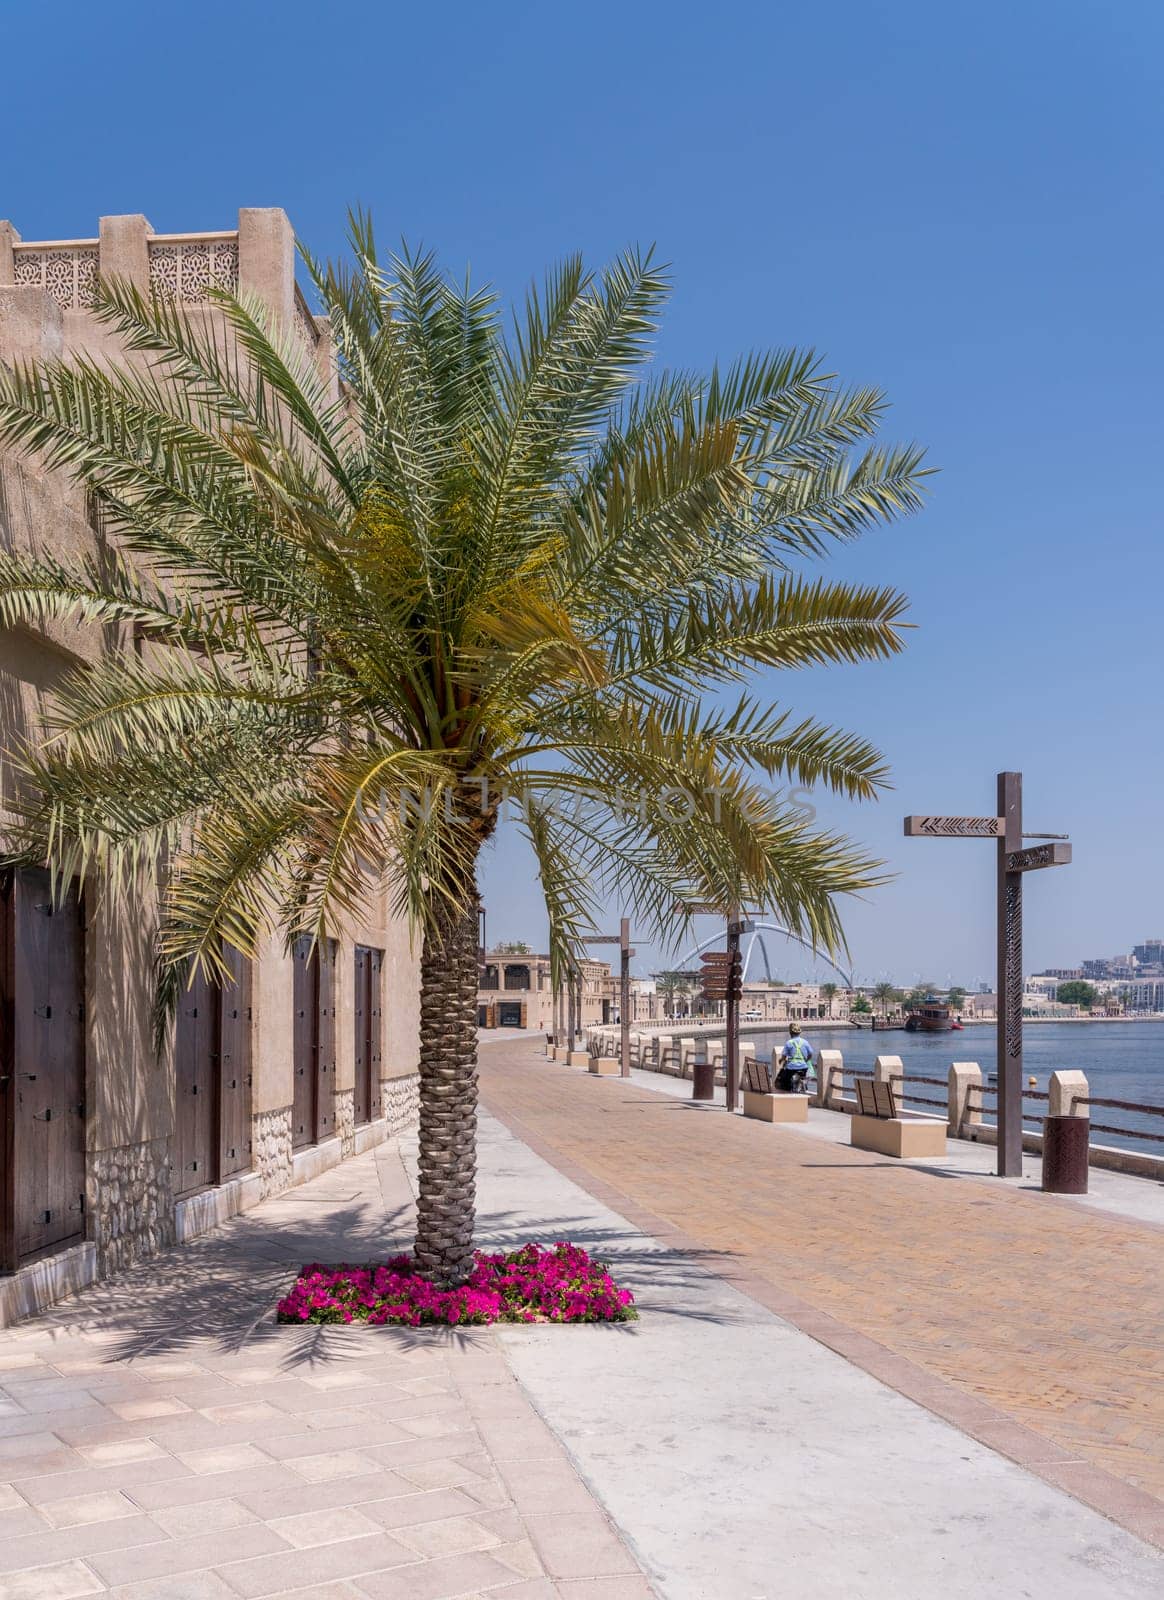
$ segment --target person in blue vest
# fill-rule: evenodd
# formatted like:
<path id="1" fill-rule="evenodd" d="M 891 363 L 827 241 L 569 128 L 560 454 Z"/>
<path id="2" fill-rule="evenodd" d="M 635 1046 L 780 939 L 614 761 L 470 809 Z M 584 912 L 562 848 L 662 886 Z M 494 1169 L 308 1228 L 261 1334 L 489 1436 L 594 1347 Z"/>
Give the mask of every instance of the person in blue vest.
<path id="1" fill-rule="evenodd" d="M 808 1094 L 807 1078 L 815 1075 L 814 1063 L 815 1055 L 812 1045 L 801 1035 L 800 1023 L 794 1022 L 789 1025 L 789 1038 L 782 1047 L 779 1058 L 780 1068 L 776 1083 L 777 1091 Z"/>

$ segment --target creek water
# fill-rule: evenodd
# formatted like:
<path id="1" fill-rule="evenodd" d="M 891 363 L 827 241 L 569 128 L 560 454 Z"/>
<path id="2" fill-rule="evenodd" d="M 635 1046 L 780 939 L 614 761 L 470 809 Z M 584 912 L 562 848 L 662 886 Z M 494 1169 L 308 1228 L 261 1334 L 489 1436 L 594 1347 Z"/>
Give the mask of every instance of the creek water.
<path id="1" fill-rule="evenodd" d="M 1024 1076 L 1037 1078 L 1037 1089 L 1046 1094 L 1052 1070 L 1081 1069 L 1087 1076 L 1091 1093 L 1101 1097 L 1152 1104 L 1164 1111 L 1164 1023 L 1156 1022 L 1033 1023 L 1024 1028 Z M 960 1032 L 925 1034 L 898 1030 L 879 1032 L 804 1023 L 804 1034 L 815 1047 L 840 1049 L 847 1067 L 870 1071 L 877 1054 L 901 1056 L 908 1084 L 909 1073 L 943 1080 L 954 1060 L 978 1062 L 985 1078 L 996 1071 L 995 1025 L 969 1024 Z M 1093 1141 L 1164 1155 L 1164 1142 L 1143 1137 L 1147 1133 L 1164 1136 L 1164 1115 L 1154 1116 L 1096 1106 L 1091 1109 L 1092 1120 L 1126 1129 L 1126 1134 L 1094 1133 Z M 744 1038 L 755 1043 L 758 1057 L 767 1058 L 787 1039 L 786 1029 L 747 1033 Z M 1036 1129 L 1047 1108 L 1043 1102 L 1027 1102 L 1027 1126 Z M 917 1093 L 941 1099 L 942 1089 L 924 1086 Z M 985 1120 L 994 1121 L 992 1096 L 985 1097 Z"/>

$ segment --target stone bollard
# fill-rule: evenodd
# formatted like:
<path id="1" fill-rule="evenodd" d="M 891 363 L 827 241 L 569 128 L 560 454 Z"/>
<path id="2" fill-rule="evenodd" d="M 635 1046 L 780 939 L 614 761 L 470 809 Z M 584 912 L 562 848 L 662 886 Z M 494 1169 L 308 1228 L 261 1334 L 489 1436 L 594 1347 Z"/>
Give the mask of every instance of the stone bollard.
<path id="1" fill-rule="evenodd" d="M 1086 1100 L 1089 1092 L 1088 1081 L 1085 1074 L 1074 1069 L 1052 1072 L 1049 1085 L 1048 1116 L 1072 1116 L 1088 1118 L 1090 1107 L 1085 1104 L 1081 1106 L 1073 1103 L 1078 1099 Z"/>
<path id="2" fill-rule="evenodd" d="M 983 1079 L 980 1065 L 972 1062 L 955 1062 L 950 1066 L 948 1081 L 948 1132 L 950 1137 L 964 1137 L 963 1130 L 982 1123 L 981 1091 Z M 967 1130 L 966 1137 L 973 1136 Z"/>
<path id="3" fill-rule="evenodd" d="M 818 1083 L 813 1102 L 820 1106 L 827 1107 L 831 1105 L 834 1097 L 839 1100 L 843 1091 L 843 1053 L 836 1049 L 822 1049 L 818 1056 Z"/>
<path id="4" fill-rule="evenodd" d="M 902 1059 L 895 1055 L 878 1055 L 875 1059 L 873 1073 L 874 1081 L 888 1083 L 893 1092 L 895 1103 L 900 1110 L 904 1100 L 904 1085 L 902 1081 L 904 1074 Z"/>
<path id="5" fill-rule="evenodd" d="M 696 1042 L 693 1038 L 681 1038 L 678 1043 L 679 1055 L 679 1076 L 686 1079 L 693 1076 Z"/>
<path id="6" fill-rule="evenodd" d="M 660 1073 L 674 1073 L 675 1069 L 673 1058 L 673 1039 L 671 1035 L 661 1034 L 656 1037 L 657 1066 Z"/>

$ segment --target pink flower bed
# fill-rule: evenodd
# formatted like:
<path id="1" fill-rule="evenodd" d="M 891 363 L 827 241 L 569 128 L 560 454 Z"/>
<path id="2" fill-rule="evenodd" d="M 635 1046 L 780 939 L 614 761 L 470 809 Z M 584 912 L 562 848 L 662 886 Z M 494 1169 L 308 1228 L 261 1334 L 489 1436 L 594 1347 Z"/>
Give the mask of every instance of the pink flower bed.
<path id="1" fill-rule="evenodd" d="M 312 1324 L 365 1322 L 375 1325 L 485 1325 L 497 1322 L 539 1322 L 582 1323 L 630 1321 L 637 1317 L 631 1292 L 618 1287 L 603 1264 L 593 1261 L 583 1249 L 560 1241 L 550 1248 L 534 1243 L 508 1253 L 476 1252 L 473 1269 L 466 1283 L 452 1289 L 439 1289 L 416 1271 L 411 1257 L 400 1255 L 381 1265 L 305 1265 L 290 1293 L 277 1303 L 278 1322 Z"/>

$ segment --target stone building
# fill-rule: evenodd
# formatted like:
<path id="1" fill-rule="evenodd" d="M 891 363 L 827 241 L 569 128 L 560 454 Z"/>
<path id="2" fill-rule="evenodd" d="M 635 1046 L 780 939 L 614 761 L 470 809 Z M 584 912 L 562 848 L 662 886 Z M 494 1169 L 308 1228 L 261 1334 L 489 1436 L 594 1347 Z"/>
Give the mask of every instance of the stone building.
<path id="1" fill-rule="evenodd" d="M 554 1029 L 554 998 L 549 955 L 494 950 L 486 953 L 478 995 L 478 1021 L 481 1028 L 514 1027 L 549 1032 Z M 612 1021 L 610 963 L 584 958 L 581 963 L 582 999 L 580 1027 Z"/>
<path id="2" fill-rule="evenodd" d="M 416 1118 L 419 975 L 407 928 L 381 905 L 360 925 L 336 928 L 325 950 L 301 944 L 291 956 L 275 941 L 252 963 L 236 963 L 236 985 L 218 993 L 198 984 L 181 1003 L 172 1042 L 159 1060 L 151 1045 L 152 917 L 149 905 L 118 917 L 91 888 L 54 906 L 45 872 L 25 871 L 4 882 L 0 928 L 0 1323 L 304 1180 Z M 304 341 L 325 378 L 338 385 L 326 322 L 314 320 L 296 285 L 293 229 L 280 209 L 246 209 L 231 231 L 159 236 L 142 216 L 102 217 L 97 238 L 31 243 L 0 222 L 0 361 L 78 355 L 133 361 L 91 313 L 95 277 L 117 275 L 213 318 L 207 290 L 215 284 L 258 297 L 277 321 Z M 0 455 L 0 542 L 69 559 L 98 549 L 104 535 L 83 492 L 30 459 Z M 60 675 L 106 648 L 101 630 L 55 627 L 0 633 L 0 750 L 30 730 Z M 13 775 L 0 766 L 0 802 L 7 806 Z"/>

